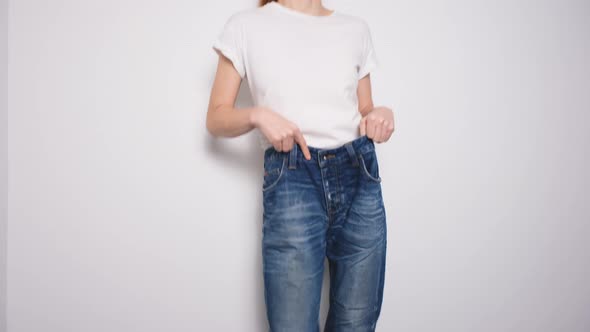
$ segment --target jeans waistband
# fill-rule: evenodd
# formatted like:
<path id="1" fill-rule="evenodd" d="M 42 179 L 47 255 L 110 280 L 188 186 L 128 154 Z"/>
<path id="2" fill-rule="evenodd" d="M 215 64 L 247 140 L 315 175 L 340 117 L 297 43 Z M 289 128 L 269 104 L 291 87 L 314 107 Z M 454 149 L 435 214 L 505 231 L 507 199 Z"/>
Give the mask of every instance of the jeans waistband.
<path id="1" fill-rule="evenodd" d="M 320 164 L 331 163 L 336 163 L 351 162 L 354 167 L 359 166 L 358 155 L 371 151 L 375 149 L 373 140 L 364 135 L 363 135 L 338 147 L 325 149 L 308 146 L 312 160 L 317 160 Z M 292 169 L 296 168 L 296 160 L 305 158 L 298 144 L 294 144 L 292 149 L 286 152 L 274 150 L 274 145 L 266 149 L 264 153 L 264 158 L 273 157 L 288 157 L 288 166 Z"/>

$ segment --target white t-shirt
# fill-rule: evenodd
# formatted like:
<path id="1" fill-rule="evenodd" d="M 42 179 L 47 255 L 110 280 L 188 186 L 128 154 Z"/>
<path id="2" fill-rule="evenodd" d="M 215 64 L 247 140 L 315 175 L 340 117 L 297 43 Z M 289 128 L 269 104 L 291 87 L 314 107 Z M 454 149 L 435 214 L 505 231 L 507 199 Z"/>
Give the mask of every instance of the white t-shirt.
<path id="1" fill-rule="evenodd" d="M 360 136 L 359 126 L 362 116 L 358 110 L 357 87 L 358 81 L 378 65 L 368 24 L 359 17 L 335 11 L 327 16 L 316 16 L 300 12 L 275 2 L 270 2 L 263 6 L 240 10 L 230 16 L 222 30 L 213 43 L 213 49 L 224 54 L 230 60 L 241 77 L 247 79 L 254 105 L 265 106 L 280 114 L 298 126 L 308 145 L 318 148 L 332 148 L 337 147 Z M 264 150 L 272 145 L 256 127 L 260 147 Z"/>

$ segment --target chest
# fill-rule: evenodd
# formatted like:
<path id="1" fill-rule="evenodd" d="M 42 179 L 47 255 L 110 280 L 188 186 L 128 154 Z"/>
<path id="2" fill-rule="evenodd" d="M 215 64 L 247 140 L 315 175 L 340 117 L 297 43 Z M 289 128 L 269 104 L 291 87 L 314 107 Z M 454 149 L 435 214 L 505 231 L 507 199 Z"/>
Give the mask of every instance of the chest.
<path id="1" fill-rule="evenodd" d="M 350 90 L 356 87 L 358 71 L 362 57 L 362 37 L 346 26 L 316 26 L 302 27 L 295 29 L 290 26 L 276 24 L 271 27 L 252 32 L 246 42 L 246 61 L 250 83 L 255 85 L 258 90 L 267 91 L 279 91 L 284 94 L 294 93 L 299 94 L 304 93 L 308 95 L 316 93 L 342 93 L 343 89 Z"/>

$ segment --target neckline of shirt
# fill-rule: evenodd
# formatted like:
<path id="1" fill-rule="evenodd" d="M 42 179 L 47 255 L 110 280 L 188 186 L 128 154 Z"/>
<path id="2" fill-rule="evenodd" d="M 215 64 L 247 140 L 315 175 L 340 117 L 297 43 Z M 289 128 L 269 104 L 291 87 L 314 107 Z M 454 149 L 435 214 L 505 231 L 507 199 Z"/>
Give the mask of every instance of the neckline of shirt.
<path id="1" fill-rule="evenodd" d="M 281 11 L 288 14 L 308 19 L 317 20 L 323 20 L 332 18 L 337 15 L 338 12 L 336 10 L 332 10 L 332 13 L 328 15 L 314 15 L 301 12 L 291 8 L 285 6 L 281 4 L 276 1 L 272 1 L 265 4 L 268 6 L 274 8 L 276 8 Z"/>

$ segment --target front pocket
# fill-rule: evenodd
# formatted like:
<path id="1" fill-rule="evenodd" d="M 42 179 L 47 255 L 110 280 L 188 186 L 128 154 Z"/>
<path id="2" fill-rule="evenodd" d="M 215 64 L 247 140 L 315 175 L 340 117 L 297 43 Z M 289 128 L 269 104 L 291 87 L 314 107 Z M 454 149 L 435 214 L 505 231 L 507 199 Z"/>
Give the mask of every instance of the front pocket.
<path id="1" fill-rule="evenodd" d="M 379 174 L 379 168 L 375 150 L 371 150 L 368 154 L 359 154 L 360 164 L 362 171 L 366 178 L 373 182 L 380 183 L 382 179 Z"/>
<path id="2" fill-rule="evenodd" d="M 263 178 L 262 191 L 266 191 L 276 186 L 282 177 L 286 165 L 287 159 L 286 155 L 281 158 L 275 159 L 267 165 L 265 165 L 264 173 Z"/>

